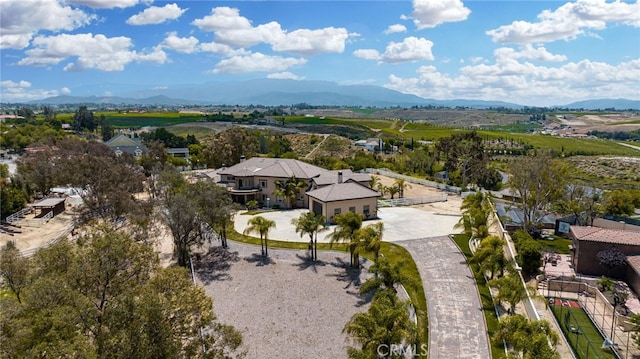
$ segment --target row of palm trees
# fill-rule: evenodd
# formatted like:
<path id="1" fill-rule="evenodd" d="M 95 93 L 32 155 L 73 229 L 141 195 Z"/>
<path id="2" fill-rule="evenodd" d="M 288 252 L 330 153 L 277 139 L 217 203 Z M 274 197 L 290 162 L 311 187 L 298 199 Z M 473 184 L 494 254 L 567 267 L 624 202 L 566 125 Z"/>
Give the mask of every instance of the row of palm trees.
<path id="1" fill-rule="evenodd" d="M 389 194 L 392 200 L 396 196 L 394 195 L 398 194 L 400 199 L 404 197 L 404 191 L 408 188 L 412 187 L 403 179 L 397 179 L 392 186 L 386 186 L 382 184 L 379 177 L 375 176 L 371 176 L 371 180 L 369 182 L 369 186 L 379 192 L 383 195 Z"/>
<path id="2" fill-rule="evenodd" d="M 493 299 L 495 304 L 499 305 L 503 302 L 510 304 L 507 312 L 510 316 L 500 319 L 498 331 L 492 337 L 493 343 L 500 344 L 504 341 L 510 345 L 511 350 L 517 357 L 530 358 L 560 358 L 555 348 L 558 341 L 558 335 L 550 329 L 549 323 L 543 320 L 539 321 L 532 321 L 521 315 L 516 315 L 515 306 L 530 295 L 535 296 L 535 290 L 524 286 L 515 268 L 514 261 L 506 258 L 504 248 L 506 243 L 503 239 L 489 234 L 492 211 L 491 199 L 489 195 L 481 192 L 477 192 L 466 197 L 463 201 L 461 208 L 463 212 L 461 219 L 456 227 L 463 229 L 465 234 L 469 235 L 472 242 L 477 243 L 476 250 L 470 260 L 471 263 L 477 265 L 480 271 L 488 280 L 488 286 L 498 289 Z"/>

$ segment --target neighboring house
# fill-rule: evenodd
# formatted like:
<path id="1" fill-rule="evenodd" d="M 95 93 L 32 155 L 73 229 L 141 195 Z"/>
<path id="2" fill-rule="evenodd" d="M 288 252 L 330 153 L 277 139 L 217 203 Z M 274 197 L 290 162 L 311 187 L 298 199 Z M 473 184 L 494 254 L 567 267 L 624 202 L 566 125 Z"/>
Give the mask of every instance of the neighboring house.
<path id="1" fill-rule="evenodd" d="M 142 144 L 140 139 L 131 138 L 123 134 L 118 134 L 106 142 L 105 144 L 109 147 L 119 156 L 125 153 L 129 153 L 136 157 L 140 157 L 149 150 Z"/>
<path id="2" fill-rule="evenodd" d="M 180 158 L 189 161 L 189 149 L 187 148 L 168 148 L 167 151 L 168 155 L 176 158 Z"/>
<path id="3" fill-rule="evenodd" d="M 594 227 L 582 226 L 570 226 L 569 237 L 572 241 L 572 262 L 576 273 L 597 276 L 605 275 L 616 278 L 624 278 L 628 275 L 626 266 L 621 266 L 610 270 L 601 264 L 597 257 L 597 253 L 614 247 L 623 253 L 628 256 L 640 255 L 640 232 L 634 231 Z"/>
<path id="4" fill-rule="evenodd" d="M 349 211 L 362 214 L 365 219 L 377 218 L 377 199 L 381 194 L 362 184 L 355 182 L 339 182 L 310 191 L 305 194 L 309 197 L 309 210 L 318 215 L 323 215 L 328 222 L 333 222 L 333 216 Z"/>
<path id="5" fill-rule="evenodd" d="M 381 195 L 367 187 L 371 177 L 367 174 L 358 174 L 349 170 L 337 171 L 330 171 L 295 159 L 267 158 L 254 157 L 227 168 L 217 170 L 209 176 L 213 178 L 219 176 L 219 183 L 225 184 L 234 201 L 243 204 L 251 200 L 257 200 L 262 206 L 286 208 L 289 204 L 287 199 L 273 193 L 277 191 L 278 183 L 284 183 L 294 177 L 304 183 L 296 198 L 289 205 L 300 208 L 309 208 L 316 213 L 322 213 L 328 220 L 335 213 L 335 204 L 328 205 L 329 202 L 338 202 L 342 201 L 341 205 L 351 201 L 344 211 L 354 207 L 354 211 L 364 214 L 368 212 L 368 218 L 374 218 L 377 213 L 377 203 L 376 198 Z M 312 207 L 309 202 L 320 203 Z"/>
<path id="6" fill-rule="evenodd" d="M 384 143 L 382 139 L 378 138 L 368 138 L 370 139 L 356 141 L 354 144 L 356 146 L 360 146 L 371 152 L 376 152 L 381 151 L 384 147 Z"/>

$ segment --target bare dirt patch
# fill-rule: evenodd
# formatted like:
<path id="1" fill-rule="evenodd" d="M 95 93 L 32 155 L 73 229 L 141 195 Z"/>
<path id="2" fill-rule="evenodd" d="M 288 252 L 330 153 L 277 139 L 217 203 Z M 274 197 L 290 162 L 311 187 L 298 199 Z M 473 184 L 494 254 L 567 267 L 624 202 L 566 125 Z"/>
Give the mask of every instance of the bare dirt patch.
<path id="1" fill-rule="evenodd" d="M 228 251 L 214 249 L 197 263 L 197 273 L 208 295 L 214 297 L 214 311 L 221 322 L 232 325 L 243 334 L 243 348 L 249 358 L 325 358 L 346 357 L 346 337 L 341 330 L 353 314 L 367 310 L 369 298 L 364 298 L 357 294 L 359 285 L 370 275 L 366 271 L 348 270 L 348 254 L 322 251 L 318 253 L 320 261 L 316 263 L 307 261 L 304 251 L 277 250 L 269 249 L 270 258 L 265 261 L 259 256 L 259 247 L 232 242 Z"/>

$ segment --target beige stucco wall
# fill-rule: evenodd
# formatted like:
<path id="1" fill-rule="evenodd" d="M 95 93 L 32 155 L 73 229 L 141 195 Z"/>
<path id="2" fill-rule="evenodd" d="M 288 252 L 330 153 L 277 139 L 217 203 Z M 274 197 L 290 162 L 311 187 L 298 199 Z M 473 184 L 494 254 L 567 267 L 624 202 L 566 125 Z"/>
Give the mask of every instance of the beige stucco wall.
<path id="1" fill-rule="evenodd" d="M 363 214 L 363 207 L 368 204 L 370 213 L 369 217 L 365 217 L 365 219 L 370 218 L 377 218 L 377 198 L 373 197 L 371 198 L 355 199 L 351 200 L 339 201 L 323 203 L 323 215 L 329 222 L 335 213 L 335 210 L 339 208 L 341 211 L 341 213 L 346 213 L 350 207 L 355 207 L 355 213 Z M 307 206 L 311 212 L 313 210 L 312 205 L 313 201 L 321 202 L 317 200 L 312 198 Z"/>
<path id="2" fill-rule="evenodd" d="M 619 222 L 602 218 L 594 218 L 593 223 L 593 227 L 598 227 L 608 229 L 624 230 L 631 231 L 636 231 L 640 232 L 640 226 L 633 225 Z"/>

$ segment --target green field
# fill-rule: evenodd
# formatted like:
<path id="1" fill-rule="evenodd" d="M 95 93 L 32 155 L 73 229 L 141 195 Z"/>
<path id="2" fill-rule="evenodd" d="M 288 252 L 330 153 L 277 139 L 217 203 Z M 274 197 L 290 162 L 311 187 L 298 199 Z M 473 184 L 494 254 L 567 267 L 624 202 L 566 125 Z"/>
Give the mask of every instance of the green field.
<path id="1" fill-rule="evenodd" d="M 601 349 L 604 339 L 585 312 L 582 308 L 575 308 L 552 305 L 551 309 L 560 325 L 565 336 L 579 359 L 600 359 L 617 358 L 609 349 Z"/>
<path id="2" fill-rule="evenodd" d="M 203 115 L 193 114 L 187 114 L 172 112 L 159 112 L 137 113 L 98 112 L 93 115 L 99 118 L 102 114 L 115 127 L 143 127 L 147 126 L 162 127 L 185 123 L 203 121 Z"/>

